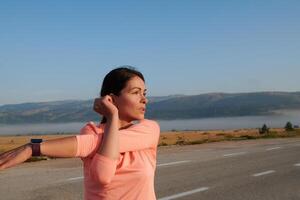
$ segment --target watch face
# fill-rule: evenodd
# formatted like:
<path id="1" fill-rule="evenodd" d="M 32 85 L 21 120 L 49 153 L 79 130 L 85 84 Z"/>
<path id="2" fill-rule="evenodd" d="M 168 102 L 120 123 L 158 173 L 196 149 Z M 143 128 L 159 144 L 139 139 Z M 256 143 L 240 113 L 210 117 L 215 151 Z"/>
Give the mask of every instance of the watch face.
<path id="1" fill-rule="evenodd" d="M 42 139 L 31 139 L 31 143 L 41 143 L 42 141 Z"/>

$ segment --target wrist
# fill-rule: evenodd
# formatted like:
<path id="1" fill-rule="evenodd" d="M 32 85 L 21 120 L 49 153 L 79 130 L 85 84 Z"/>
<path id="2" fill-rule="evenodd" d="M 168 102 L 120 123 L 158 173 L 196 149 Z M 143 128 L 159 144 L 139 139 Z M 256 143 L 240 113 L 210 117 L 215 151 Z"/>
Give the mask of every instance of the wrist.
<path id="1" fill-rule="evenodd" d="M 28 153 L 28 156 L 29 154 L 31 158 L 32 154 L 32 147 L 31 143 L 27 143 L 26 145 L 25 143 L 25 149 Z"/>
<path id="2" fill-rule="evenodd" d="M 32 154 L 30 155 L 35 156 L 41 156 L 41 151 L 40 146 L 43 140 L 41 139 L 31 139 L 31 143 L 30 143 Z"/>
<path id="3" fill-rule="evenodd" d="M 118 112 L 114 113 L 106 117 L 108 121 L 112 121 L 120 119 L 119 118 Z"/>

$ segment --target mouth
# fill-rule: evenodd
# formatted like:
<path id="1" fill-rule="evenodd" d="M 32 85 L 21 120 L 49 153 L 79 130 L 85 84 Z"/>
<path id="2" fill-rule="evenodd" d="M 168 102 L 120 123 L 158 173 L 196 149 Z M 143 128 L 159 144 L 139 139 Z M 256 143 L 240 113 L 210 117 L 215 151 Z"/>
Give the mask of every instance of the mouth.
<path id="1" fill-rule="evenodd" d="M 146 108 L 145 108 L 138 109 L 142 112 L 145 113 L 146 112 Z"/>

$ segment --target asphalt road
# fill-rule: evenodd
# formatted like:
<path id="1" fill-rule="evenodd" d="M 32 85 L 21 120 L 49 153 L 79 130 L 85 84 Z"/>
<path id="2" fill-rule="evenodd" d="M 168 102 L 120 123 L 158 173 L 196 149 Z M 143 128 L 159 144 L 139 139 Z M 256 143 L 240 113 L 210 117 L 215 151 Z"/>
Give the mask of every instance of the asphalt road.
<path id="1" fill-rule="evenodd" d="M 223 142 L 186 146 L 159 147 L 158 152 L 158 160 L 155 181 L 155 187 L 157 199 L 162 200 L 176 199 L 181 200 L 266 200 L 300 200 L 300 138 L 290 138 L 288 139 L 267 139 L 231 142 Z M 25 163 L 16 167 L 0 172 L 0 199 L 7 200 L 31 199 L 34 200 L 40 199 L 47 200 L 53 199 L 76 200 L 82 199 L 83 195 L 82 170 L 82 165 L 80 159 L 57 159 L 32 163 Z"/>

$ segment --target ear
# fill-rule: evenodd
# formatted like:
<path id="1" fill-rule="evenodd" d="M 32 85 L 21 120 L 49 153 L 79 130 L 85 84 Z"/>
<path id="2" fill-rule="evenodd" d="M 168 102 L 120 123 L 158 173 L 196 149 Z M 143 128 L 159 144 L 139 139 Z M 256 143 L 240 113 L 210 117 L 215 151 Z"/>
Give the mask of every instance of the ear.
<path id="1" fill-rule="evenodd" d="M 116 99 L 115 100 L 116 97 L 117 96 L 112 93 L 109 94 L 109 95 L 112 99 L 112 101 L 115 105 Z"/>

